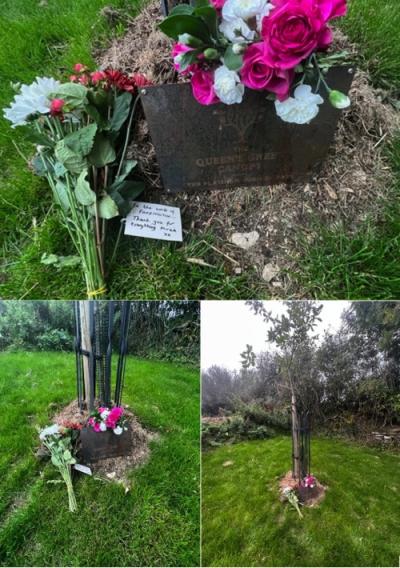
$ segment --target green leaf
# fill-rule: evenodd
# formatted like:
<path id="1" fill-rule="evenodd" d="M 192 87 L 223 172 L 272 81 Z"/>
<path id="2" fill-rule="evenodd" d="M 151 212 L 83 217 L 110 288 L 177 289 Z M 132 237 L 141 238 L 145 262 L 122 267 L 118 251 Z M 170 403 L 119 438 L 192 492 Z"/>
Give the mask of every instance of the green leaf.
<path id="1" fill-rule="evenodd" d="M 35 130 L 28 129 L 27 128 L 26 137 L 29 141 L 39 145 L 48 147 L 53 148 L 55 144 L 54 141 L 44 134 Z"/>
<path id="2" fill-rule="evenodd" d="M 66 83 L 61 85 L 51 96 L 51 98 L 59 98 L 64 100 L 67 105 L 71 108 L 75 108 L 82 107 L 87 101 L 87 94 L 88 90 L 85 86 L 77 83 Z"/>
<path id="3" fill-rule="evenodd" d="M 52 455 L 51 459 L 51 463 L 52 462 L 54 466 L 59 467 L 61 467 L 62 463 L 61 462 L 56 456 Z"/>
<path id="4" fill-rule="evenodd" d="M 98 132 L 95 138 L 94 144 L 91 152 L 88 157 L 91 164 L 97 167 L 102 167 L 112 162 L 116 159 L 115 151 L 109 139 L 103 134 Z"/>
<path id="5" fill-rule="evenodd" d="M 119 132 L 119 131 L 127 119 L 129 115 L 131 107 L 132 99 L 132 94 L 128 92 L 125 92 L 120 95 L 116 97 L 114 109 L 113 114 L 110 125 L 113 132 Z"/>
<path id="6" fill-rule="evenodd" d="M 193 14 L 194 8 L 194 7 L 188 4 L 179 4 L 176 6 L 170 11 L 169 16 L 184 14 L 189 15 Z"/>
<path id="7" fill-rule="evenodd" d="M 56 255 L 55 254 L 51 254 L 43 253 L 40 262 L 45 265 L 53 265 L 58 263 L 58 260 L 60 258 Z"/>
<path id="8" fill-rule="evenodd" d="M 91 124 L 65 136 L 64 141 L 67 147 L 77 154 L 84 156 L 88 155 L 93 147 L 94 141 L 95 136 L 97 131 L 97 124 Z"/>
<path id="9" fill-rule="evenodd" d="M 75 193 L 77 201 L 84 206 L 88 206 L 94 204 L 96 200 L 96 196 L 95 192 L 91 189 L 90 185 L 86 179 L 88 173 L 85 169 L 80 175 L 77 181 L 75 189 Z"/>
<path id="10" fill-rule="evenodd" d="M 218 38 L 218 20 L 217 13 L 214 7 L 209 5 L 203 5 L 205 6 L 196 7 L 194 11 L 194 15 L 201 17 L 206 24 L 213 38 Z"/>
<path id="11" fill-rule="evenodd" d="M 110 189 L 111 190 L 110 194 L 113 198 L 114 191 L 117 191 L 123 198 L 128 199 L 132 199 L 136 198 L 139 194 L 143 192 L 145 187 L 143 182 L 139 181 L 125 180 L 118 183 L 113 184 Z"/>
<path id="12" fill-rule="evenodd" d="M 67 172 L 67 170 L 63 164 L 59 162 L 56 162 L 54 165 L 54 172 L 57 177 L 63 177 Z"/>
<path id="13" fill-rule="evenodd" d="M 70 205 L 68 197 L 68 189 L 66 185 L 62 182 L 58 180 L 54 188 L 55 196 L 59 204 L 64 211 L 68 211 L 70 209 Z"/>
<path id="14" fill-rule="evenodd" d="M 110 219 L 115 217 L 119 215 L 119 210 L 117 205 L 115 201 L 108 195 L 102 197 L 98 202 L 98 213 L 100 218 L 106 219 Z"/>
<path id="15" fill-rule="evenodd" d="M 233 70 L 231 71 L 236 71 L 240 70 L 243 64 L 243 56 L 240 54 L 235 54 L 232 49 L 232 45 L 230 45 L 226 50 L 224 56 L 224 63 L 228 69 Z"/>
<path id="16" fill-rule="evenodd" d="M 65 450 L 63 454 L 63 456 L 64 460 L 68 462 L 72 457 L 71 452 L 69 450 Z"/>
<path id="17" fill-rule="evenodd" d="M 163 33 L 177 41 L 179 35 L 182 34 L 187 33 L 199 39 L 203 40 L 204 43 L 208 44 L 211 40 L 208 28 L 204 21 L 199 17 L 192 15 L 180 14 L 166 17 L 159 25 L 159 27 Z"/>
<path id="18" fill-rule="evenodd" d="M 123 181 L 137 165 L 138 162 L 135 160 L 125 160 L 123 163 L 120 174 L 119 176 L 115 178 L 113 185 L 117 184 Z"/>
<path id="19" fill-rule="evenodd" d="M 62 163 L 69 172 L 74 173 L 79 173 L 86 169 L 87 165 L 86 160 L 81 156 L 72 151 L 69 147 L 66 146 L 64 140 L 60 140 L 57 144 L 55 148 L 55 155 L 58 161 Z"/>

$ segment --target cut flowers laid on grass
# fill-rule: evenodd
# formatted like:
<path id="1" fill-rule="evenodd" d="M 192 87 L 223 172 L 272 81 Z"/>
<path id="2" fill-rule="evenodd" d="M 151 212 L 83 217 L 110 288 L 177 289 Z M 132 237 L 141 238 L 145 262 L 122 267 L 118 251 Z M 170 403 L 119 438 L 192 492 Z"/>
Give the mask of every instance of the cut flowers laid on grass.
<path id="1" fill-rule="evenodd" d="M 106 236 L 107 220 L 121 215 L 125 216 L 130 211 L 130 202 L 144 190 L 142 182 L 132 179 L 137 162 L 125 158 L 138 99 L 138 88 L 147 84 L 147 80 L 141 75 L 128 75 L 113 69 L 90 72 L 83 64 L 76 64 L 68 82 L 61 83 L 52 78 L 39 77 L 30 85 L 16 86 L 18 92 L 9 108 L 4 110 L 4 116 L 12 123 L 12 127 L 28 126 L 27 136 L 36 146 L 37 152 L 29 164 L 36 174 L 46 178 L 50 186 L 63 224 L 67 229 L 75 249 L 75 255 L 61 257 L 51 254 L 43 254 L 42 263 L 56 267 L 81 265 L 86 283 L 88 298 L 100 298 L 105 295 L 107 271 Z M 117 237 L 112 260 L 119 242 Z"/>
<path id="2" fill-rule="evenodd" d="M 346 0 L 210 0 L 197 0 L 194 5 L 183 4 L 177 5 L 160 25 L 161 30 L 176 41 L 173 50 L 174 65 L 178 72 L 190 78 L 193 94 L 199 104 L 208 105 L 220 102 L 230 105 L 242 102 L 246 87 L 252 90 L 265 91 L 269 99 L 274 101 L 277 114 L 286 123 L 307 124 L 316 117 L 324 100 L 320 93 L 324 89 L 332 105 L 340 110 L 350 105 L 350 99 L 344 94 L 329 87 L 325 77 L 328 68 L 343 60 L 347 53 L 326 54 L 334 38 L 329 23 L 334 19 L 345 15 L 347 10 Z M 317 83 L 314 93 L 310 83 L 316 75 Z"/>

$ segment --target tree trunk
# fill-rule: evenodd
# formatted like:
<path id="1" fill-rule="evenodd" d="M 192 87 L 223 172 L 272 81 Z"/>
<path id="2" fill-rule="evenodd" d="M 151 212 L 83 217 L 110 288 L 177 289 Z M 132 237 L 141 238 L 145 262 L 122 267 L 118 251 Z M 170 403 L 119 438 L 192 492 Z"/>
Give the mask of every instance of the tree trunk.
<path id="1" fill-rule="evenodd" d="M 89 301 L 79 301 L 80 308 L 81 330 L 81 346 L 82 350 L 89 352 L 91 351 L 91 344 L 89 326 Z M 89 358 L 83 355 L 84 388 L 85 386 L 85 400 L 86 408 L 89 408 L 89 402 L 91 398 L 91 385 L 89 367 Z"/>
<path id="2" fill-rule="evenodd" d="M 292 390 L 291 403 L 292 427 L 292 438 L 293 460 L 293 470 L 292 474 L 295 479 L 300 481 L 301 474 L 300 453 L 300 427 L 295 394 Z"/>

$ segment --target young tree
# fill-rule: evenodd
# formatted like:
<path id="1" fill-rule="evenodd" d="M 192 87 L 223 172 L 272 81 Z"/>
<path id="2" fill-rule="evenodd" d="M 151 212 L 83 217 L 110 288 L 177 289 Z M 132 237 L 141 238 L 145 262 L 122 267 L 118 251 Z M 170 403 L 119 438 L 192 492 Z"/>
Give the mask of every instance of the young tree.
<path id="1" fill-rule="evenodd" d="M 250 301 L 246 303 L 255 314 L 261 316 L 269 327 L 267 331 L 268 341 L 274 344 L 277 350 L 280 370 L 284 383 L 289 392 L 291 401 L 293 456 L 293 475 L 295 479 L 300 480 L 303 469 L 301 461 L 300 413 L 310 413 L 318 399 L 318 385 L 313 363 L 317 335 L 313 335 L 316 326 L 321 320 L 319 316 L 323 306 L 311 301 L 300 301 L 284 302 L 286 309 L 286 314 L 276 317 L 266 310 L 262 301 Z"/>

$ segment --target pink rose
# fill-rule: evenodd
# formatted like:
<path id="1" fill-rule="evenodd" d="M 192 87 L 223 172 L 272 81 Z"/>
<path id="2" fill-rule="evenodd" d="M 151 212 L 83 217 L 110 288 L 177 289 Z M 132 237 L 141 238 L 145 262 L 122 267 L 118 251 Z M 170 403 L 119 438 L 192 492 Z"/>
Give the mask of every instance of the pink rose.
<path id="1" fill-rule="evenodd" d="M 246 49 L 243 59 L 243 66 L 240 72 L 243 84 L 251 89 L 258 90 L 267 90 L 276 94 L 279 100 L 282 101 L 288 98 L 291 86 L 294 76 L 294 72 L 290 70 L 286 70 L 272 67 L 268 61 L 266 51 L 266 45 L 263 41 L 251 45 Z"/>
<path id="2" fill-rule="evenodd" d="M 326 18 L 323 14 L 322 7 L 328 12 L 326 4 L 329 0 L 275 0 L 276 6 L 269 16 L 264 18 L 262 22 L 262 36 L 268 47 L 268 58 L 272 66 L 284 69 L 292 69 L 318 48 L 325 48 L 332 39 L 326 25 Z"/>
<path id="3" fill-rule="evenodd" d="M 93 428 L 95 432 L 99 432 L 101 431 L 100 427 L 100 423 L 98 423 L 96 422 L 93 427 Z"/>
<path id="4" fill-rule="evenodd" d="M 216 10 L 222 10 L 222 9 L 224 5 L 226 0 L 211 0 L 211 3 Z"/>
<path id="5" fill-rule="evenodd" d="M 183 71 L 181 71 L 179 63 L 179 56 L 184 54 L 194 49 L 181 43 L 176 43 L 173 48 L 172 52 L 172 56 L 174 60 L 174 66 L 176 70 L 184 75 L 193 72 L 197 69 L 197 65 L 195 63 L 189 66 Z"/>
<path id="6" fill-rule="evenodd" d="M 215 93 L 213 88 L 214 82 L 214 75 L 212 71 L 207 71 L 199 69 L 193 73 L 191 80 L 192 89 L 193 95 L 198 102 L 203 105 L 210 105 L 219 102 L 219 99 Z"/>
<path id="7" fill-rule="evenodd" d="M 124 412 L 122 407 L 114 407 L 110 412 L 106 420 L 106 424 L 108 428 L 112 428 L 113 429 L 116 427 L 117 423 L 120 419 Z"/>
<path id="8" fill-rule="evenodd" d="M 56 98 L 51 101 L 50 108 L 50 114 L 53 116 L 58 116 L 62 114 L 63 108 L 65 104 L 65 100 Z"/>
<path id="9" fill-rule="evenodd" d="M 316 0 L 317 4 L 319 7 L 322 16 L 326 22 L 334 18 L 345 16 L 347 12 L 347 0 Z"/>

